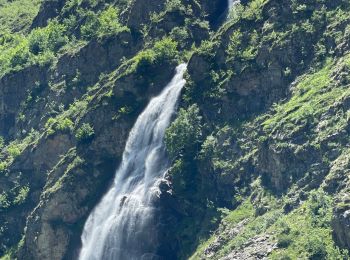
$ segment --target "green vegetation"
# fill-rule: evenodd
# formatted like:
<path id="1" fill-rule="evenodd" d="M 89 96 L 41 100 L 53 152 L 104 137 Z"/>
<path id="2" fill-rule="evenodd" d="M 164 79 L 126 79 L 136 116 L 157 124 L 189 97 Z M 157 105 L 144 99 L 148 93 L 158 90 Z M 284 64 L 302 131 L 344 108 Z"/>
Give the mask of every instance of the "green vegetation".
<path id="1" fill-rule="evenodd" d="M 28 29 L 39 10 L 39 6 L 42 0 L 15 0 L 11 1 L 5 0 L 0 0 L 0 32 L 6 32 L 8 31 L 17 32 Z"/>
<path id="2" fill-rule="evenodd" d="M 30 189 L 28 186 L 24 186 L 22 187 L 21 187 L 18 193 L 13 202 L 15 205 L 19 205 L 25 202 L 26 199 L 29 193 Z"/>
<path id="3" fill-rule="evenodd" d="M 270 234 L 274 234 L 272 241 L 276 241 L 278 247 L 269 258 L 274 259 L 295 259 L 299 258 L 306 259 L 346 259 L 348 252 L 345 250 L 340 250 L 335 244 L 332 238 L 332 231 L 330 227 L 330 222 L 332 218 L 332 207 L 333 203 L 330 196 L 319 190 L 310 193 L 310 198 L 299 207 L 288 214 L 283 214 L 276 204 L 275 208 L 260 216 L 255 216 L 253 205 L 247 200 L 241 204 L 238 208 L 228 213 L 223 219 L 219 228 L 221 232 L 213 234 L 208 240 L 202 242 L 190 259 L 202 259 L 203 253 L 208 246 L 214 242 L 218 234 L 224 234 L 228 237 L 221 237 L 222 248 L 210 259 L 218 259 L 239 248 L 250 239 L 259 235 Z M 229 236 L 230 230 L 235 228 L 239 233 L 232 238 Z"/>
<path id="4" fill-rule="evenodd" d="M 14 246 L 9 250 L 8 250 L 6 254 L 0 257 L 1 260 L 12 260 L 16 258 L 16 254 L 21 247 L 23 246 L 25 238 L 24 234 L 21 239 L 18 243 L 18 244 Z"/>
<path id="5" fill-rule="evenodd" d="M 63 165 L 67 164 L 63 175 L 57 180 L 53 183 L 51 183 L 45 187 L 45 189 L 43 193 L 45 196 L 49 196 L 49 195 L 54 193 L 61 189 L 65 183 L 69 183 L 72 179 L 76 178 L 76 175 L 75 170 L 84 165 L 85 161 L 77 155 L 76 148 L 71 148 L 67 153 L 57 164 L 54 168 L 53 170 Z"/>
<path id="6" fill-rule="evenodd" d="M 45 125 L 46 130 L 47 128 L 47 133 L 49 136 L 54 134 L 58 131 L 63 132 L 68 132 L 72 131 L 74 127 L 74 123 L 68 118 L 49 118 Z"/>
<path id="7" fill-rule="evenodd" d="M 42 54 L 46 52 L 50 52 L 55 53 L 63 46 L 68 43 L 68 37 L 65 35 L 67 28 L 63 25 L 53 21 L 48 24 L 48 26 L 42 29 L 34 29 L 29 36 L 28 43 L 28 47 L 30 52 L 35 55 Z"/>
<path id="8" fill-rule="evenodd" d="M 114 131 L 127 131 L 152 94 L 145 91 L 166 85 L 164 77 L 180 62 L 188 61 L 188 71 L 178 114 L 166 132 L 165 143 L 172 164 L 167 176 L 171 184 L 166 196 L 172 196 L 170 209 L 176 211 L 175 225 L 168 225 L 166 231 L 174 254 L 180 259 L 219 259 L 237 250 L 243 250 L 253 240 L 267 235 L 269 243 L 277 245 L 268 257 L 272 259 L 349 259 L 348 252 L 335 243 L 332 221 L 336 218 L 336 211 L 344 212 L 349 209 L 349 169 L 350 32 L 350 3 L 345 0 L 286 0 L 261 0 L 243 1 L 234 8 L 225 22 L 220 8 L 215 10 L 214 1 L 168 0 L 164 2 L 149 1 L 145 7 L 143 1 L 115 0 L 68 0 L 46 26 L 31 29 L 32 22 L 39 9 L 40 0 L 0 0 L 0 71 L 3 98 L 0 149 L 0 253 L 4 259 L 15 259 L 22 232 L 37 234 L 43 220 L 43 212 L 59 198 L 76 194 L 76 200 L 66 201 L 61 216 L 57 216 L 62 234 L 76 232 L 77 227 L 62 217 L 82 212 L 90 210 L 111 177 L 122 150 Z M 67 137 L 58 147 L 55 134 Z M 39 244 L 31 253 L 45 254 Z M 96 161 L 91 161 L 91 154 L 96 155 Z M 45 159 L 47 151 L 54 155 Z M 103 136 L 108 130 L 114 133 Z"/>
<path id="9" fill-rule="evenodd" d="M 11 71 L 16 71 L 33 64 L 45 65 L 52 61 L 59 50 L 63 46 L 69 41 L 66 35 L 65 37 L 66 28 L 56 22 L 51 22 L 47 27 L 33 30 L 28 36 L 17 34 L 5 33 L 0 36 L 0 76 Z"/>
<path id="10" fill-rule="evenodd" d="M 0 195 L 0 210 L 8 209 L 12 207 L 19 206 L 25 203 L 29 194 L 30 190 L 29 186 L 28 185 L 24 185 L 16 184 L 17 185 L 10 190 L 6 192 L 2 192 Z"/>
<path id="11" fill-rule="evenodd" d="M 162 40 L 158 41 L 154 44 L 153 48 L 147 49 L 140 52 L 132 59 L 132 71 L 136 71 L 138 73 L 144 73 L 148 71 L 152 65 L 160 65 L 166 62 L 172 61 L 177 58 L 177 42 L 176 42 L 170 38 L 163 38 Z"/>
<path id="12" fill-rule="evenodd" d="M 79 142 L 83 143 L 88 142 L 94 137 L 95 133 L 93 127 L 89 126 L 91 125 L 87 123 L 84 123 L 76 132 L 75 136 Z"/>
<path id="13" fill-rule="evenodd" d="M 120 13 L 118 9 L 114 7 L 109 7 L 103 11 L 99 14 L 94 13 L 93 11 L 89 11 L 86 15 L 86 20 L 85 24 L 81 28 L 81 34 L 84 39 L 89 39 L 95 37 L 102 37 L 106 36 L 115 35 L 123 31 L 128 31 L 128 28 L 119 23 L 119 13 Z"/>
<path id="14" fill-rule="evenodd" d="M 222 214 L 226 214 L 222 221 L 221 220 L 222 224 L 221 230 L 229 227 L 233 227 L 243 221 L 251 218 L 254 217 L 254 209 L 252 204 L 247 200 L 247 201 L 243 202 L 238 208 L 233 211 L 229 212 L 225 212 Z M 189 258 L 190 260 L 201 259 L 202 255 L 202 252 L 211 244 L 215 241 L 216 237 L 215 235 L 212 235 L 208 240 L 202 241 L 196 249 L 194 254 Z"/>
<path id="15" fill-rule="evenodd" d="M 330 196 L 321 191 L 314 191 L 316 192 L 311 192 L 309 200 L 304 203 L 300 207 L 289 214 L 280 218 L 269 230 L 269 232 L 277 233 L 277 239 L 280 249 L 277 250 L 272 254 L 271 259 L 294 259 L 298 258 L 307 259 L 346 259 L 347 255 L 347 251 L 342 251 L 336 247 L 332 238 L 332 231 L 330 227 L 330 222 L 332 218 L 332 200 Z"/>
<path id="16" fill-rule="evenodd" d="M 10 29 L 15 26 L 16 19 L 28 23 L 24 17 L 28 15 L 28 19 L 36 14 L 38 10 L 38 6 L 41 0 L 34 1 L 22 0 L 17 0 L 12 2 L 0 3 L 0 19 L 6 20 L 9 24 L 4 23 L 5 28 L 0 34 L 0 76 L 13 71 L 17 71 L 25 67 L 37 64 L 41 66 L 52 63 L 61 51 L 67 51 L 80 45 L 82 40 L 89 40 L 95 37 L 101 38 L 119 34 L 117 33 L 128 31 L 128 28 L 122 25 L 119 21 L 119 9 L 115 7 L 107 5 L 106 9 L 98 13 L 94 12 L 91 7 L 86 10 L 81 9 L 80 5 L 73 4 L 70 8 L 76 12 L 76 17 L 71 16 L 60 22 L 56 19 L 51 20 L 45 28 L 37 28 L 26 34 L 21 32 L 17 33 L 12 33 Z M 8 19 L 7 12 L 10 13 L 18 7 L 18 18 L 15 14 L 12 21 Z M 71 32 L 78 26 L 81 32 L 78 38 Z"/>
<path id="17" fill-rule="evenodd" d="M 279 126 L 287 127 L 294 124 L 301 122 L 310 118 L 311 120 L 318 116 L 323 112 L 325 112 L 328 107 L 333 104 L 337 97 L 341 96 L 344 91 L 340 88 L 335 88 L 330 84 L 331 68 L 335 64 L 330 64 L 314 74 L 306 76 L 297 86 L 294 91 L 293 97 L 284 104 L 275 106 L 274 116 L 263 123 L 266 129 L 272 131 Z"/>
<path id="18" fill-rule="evenodd" d="M 177 117 L 177 118 L 166 131 L 165 140 L 166 146 L 171 158 L 181 153 L 188 153 L 190 148 L 198 144 L 202 134 L 201 118 L 198 107 L 199 106 L 193 105 L 186 110 L 182 109 L 181 108 Z"/>

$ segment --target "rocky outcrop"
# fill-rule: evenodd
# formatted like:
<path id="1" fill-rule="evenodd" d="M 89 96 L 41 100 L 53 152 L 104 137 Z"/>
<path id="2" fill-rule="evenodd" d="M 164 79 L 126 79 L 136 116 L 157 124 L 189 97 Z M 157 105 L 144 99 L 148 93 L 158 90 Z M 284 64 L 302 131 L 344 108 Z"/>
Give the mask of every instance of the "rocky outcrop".
<path id="1" fill-rule="evenodd" d="M 208 19 L 212 27 L 216 29 L 224 22 L 228 14 L 228 1 L 224 0 L 215 0 L 211 1 L 201 1 L 201 6 L 203 11 L 208 15 Z"/>
<path id="2" fill-rule="evenodd" d="M 241 249 L 233 251 L 226 256 L 222 258 L 219 259 L 221 260 L 249 260 L 264 259 L 268 259 L 269 254 L 275 249 L 277 248 L 276 243 L 276 242 L 271 241 L 271 236 L 269 235 L 260 235 L 262 236 L 257 236 L 251 239 L 244 244 L 242 245 Z"/>
<path id="3" fill-rule="evenodd" d="M 164 0 L 158 1 L 147 0 L 141 1 L 137 0 L 133 0 L 130 5 L 129 18 L 127 24 L 129 28 L 136 31 L 140 31 L 144 25 L 149 24 L 151 19 L 151 16 L 158 13 L 159 14 L 164 8 L 166 0 L 165 2 Z"/>
<path id="4" fill-rule="evenodd" d="M 99 39 L 94 39 L 73 53 L 67 53 L 62 56 L 57 63 L 55 70 L 55 72 L 53 84 L 65 80 L 67 84 L 71 84 L 73 78 L 76 77 L 79 72 L 78 78 L 80 87 L 89 86 L 97 81 L 101 73 L 107 74 L 118 67 L 122 62 L 122 60 L 128 59 L 134 55 L 138 51 L 142 48 L 142 40 L 135 37 L 127 31 L 125 31 L 115 35 Z"/>
<path id="5" fill-rule="evenodd" d="M 49 71 L 47 67 L 43 67 L 34 66 L 13 74 L 4 76 L 0 82 L 0 93 L 2 108 L 0 111 L 0 132 L 2 136 L 6 136 L 20 135 L 22 131 L 30 132 L 31 128 L 43 127 L 46 121 L 52 114 L 52 110 L 59 110 L 59 106 L 68 106 L 78 99 L 86 92 L 86 88 L 93 85 L 98 81 L 101 74 L 107 74 L 118 67 L 125 59 L 129 58 L 142 48 L 142 41 L 136 39 L 128 32 L 123 32 L 114 36 L 92 41 L 72 53 L 67 53 L 59 58 L 55 67 Z M 20 112 L 26 115 L 25 120 L 17 120 Z M 50 103 L 51 109 L 47 108 Z"/>
<path id="6" fill-rule="evenodd" d="M 26 69 L 3 76 L 0 80 L 0 105 L 1 103 L 0 112 L 0 135 L 7 138 L 10 133 L 15 134 L 11 129 L 15 124 L 17 115 L 21 104 L 25 99 L 30 91 L 37 87 L 41 86 L 45 86 L 48 82 L 47 67 L 41 68 L 43 67 L 35 66 Z"/>
<path id="7" fill-rule="evenodd" d="M 219 227 L 221 229 L 216 232 L 217 236 L 214 242 L 213 242 L 204 250 L 204 254 L 206 258 L 210 259 L 210 258 L 215 256 L 219 249 L 223 247 L 228 241 L 232 239 L 239 234 L 243 230 L 245 226 L 249 221 L 250 220 L 247 219 L 243 220 L 237 224 L 232 228 Z"/>
<path id="8" fill-rule="evenodd" d="M 347 194 L 345 198 L 343 198 L 343 201 L 339 202 L 336 206 L 333 213 L 333 218 L 332 222 L 333 234 L 336 241 L 338 245 L 339 245 L 343 248 L 350 248 L 350 199 Z"/>
<path id="9" fill-rule="evenodd" d="M 46 26 L 49 20 L 57 16 L 60 12 L 64 6 L 66 2 L 65 0 L 44 0 L 41 6 L 38 14 L 34 20 L 31 27 L 33 28 Z"/>

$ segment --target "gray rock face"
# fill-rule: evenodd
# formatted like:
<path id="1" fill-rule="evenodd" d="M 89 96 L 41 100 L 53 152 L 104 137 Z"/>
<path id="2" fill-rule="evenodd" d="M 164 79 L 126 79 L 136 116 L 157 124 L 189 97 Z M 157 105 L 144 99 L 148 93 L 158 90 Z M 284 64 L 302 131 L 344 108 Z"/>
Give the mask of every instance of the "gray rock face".
<path id="1" fill-rule="evenodd" d="M 66 0 L 44 0 L 41 6 L 38 14 L 34 20 L 31 27 L 34 28 L 39 27 L 43 27 L 47 25 L 48 20 L 53 18 L 56 17 L 64 6 L 66 2 Z"/>
<path id="2" fill-rule="evenodd" d="M 232 228 L 227 229 L 224 227 L 222 227 L 223 231 L 220 228 L 218 231 L 219 235 L 216 237 L 215 241 L 210 244 L 204 251 L 205 256 L 209 259 L 215 255 L 217 251 L 225 245 L 228 241 L 232 239 L 236 236 L 243 230 L 245 226 L 249 221 L 250 220 L 246 219 L 240 222 Z"/>
<path id="3" fill-rule="evenodd" d="M 33 67 L 30 67 L 21 71 L 8 74 L 4 76 L 0 80 L 0 135 L 6 137 L 7 137 L 9 133 L 15 134 L 13 133 L 12 128 L 15 124 L 15 120 L 18 112 L 20 108 L 21 102 L 27 97 L 28 93 L 38 85 L 45 84 L 48 78 L 47 67 L 41 69 L 38 65 Z"/>
<path id="4" fill-rule="evenodd" d="M 333 212 L 332 224 L 333 232 L 333 236 L 338 245 L 344 248 L 350 248 L 350 190 L 348 185 L 338 196 Z M 348 184 L 349 185 L 349 181 Z"/>
<path id="5" fill-rule="evenodd" d="M 137 31 L 141 29 L 144 24 L 148 24 L 151 18 L 151 14 L 155 13 L 156 14 L 163 10 L 166 1 L 164 0 L 157 1 L 149 0 L 145 0 L 141 1 L 137 0 L 132 0 L 131 5 L 128 22 L 127 25 L 132 29 Z"/>
<path id="6" fill-rule="evenodd" d="M 262 236 L 257 236 L 251 239 L 244 244 L 242 245 L 241 249 L 236 250 L 232 252 L 226 256 L 220 259 L 221 260 L 247 260 L 268 259 L 269 254 L 276 248 L 277 248 L 276 243 L 277 242 L 271 241 L 271 236 L 269 235 L 260 235 Z"/>
<path id="7" fill-rule="evenodd" d="M 0 115 L 0 134 L 6 137 L 11 136 L 24 130 L 28 131 L 41 125 L 50 115 L 47 107 L 47 103 L 56 104 L 56 110 L 58 105 L 69 105 L 84 94 L 87 86 L 93 85 L 99 80 L 99 76 L 103 73 L 108 73 L 115 69 L 122 63 L 122 59 L 129 58 L 142 48 L 142 42 L 135 38 L 128 32 L 123 32 L 118 35 L 98 40 L 93 40 L 73 53 L 65 54 L 59 58 L 55 68 L 50 70 L 46 67 L 41 68 L 37 66 L 27 68 L 19 72 L 4 76 L 0 81 L 0 96 L 1 100 Z M 31 109 L 25 112 L 27 120 L 23 122 L 16 121 L 18 114 L 23 108 L 21 104 L 27 100 L 29 94 L 35 98 L 39 96 L 45 97 L 31 105 Z M 50 81 L 50 85 L 59 86 L 64 90 L 58 92 L 54 90 L 49 85 Z M 74 78 L 78 78 L 79 82 L 74 84 Z"/>

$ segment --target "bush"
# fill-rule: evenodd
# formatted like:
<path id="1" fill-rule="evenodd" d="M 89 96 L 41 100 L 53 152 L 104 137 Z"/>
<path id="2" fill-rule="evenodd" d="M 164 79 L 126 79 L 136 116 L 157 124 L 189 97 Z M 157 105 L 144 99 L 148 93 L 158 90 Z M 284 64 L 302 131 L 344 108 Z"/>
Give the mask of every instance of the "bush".
<path id="1" fill-rule="evenodd" d="M 61 131 L 70 130 L 72 129 L 74 124 L 73 123 L 69 118 L 64 118 L 64 119 L 57 121 L 56 128 L 56 129 Z"/>
<path id="2" fill-rule="evenodd" d="M 65 36 L 66 30 L 65 26 L 53 21 L 49 23 L 47 27 L 34 29 L 29 35 L 13 34 L 6 32 L 0 32 L 0 76 L 8 72 L 19 70 L 26 66 L 34 64 L 45 64 L 50 61 L 52 61 L 55 55 L 60 49 L 63 46 L 68 43 L 68 37 Z"/>
<path id="3" fill-rule="evenodd" d="M 153 48 L 145 50 L 140 52 L 134 57 L 133 61 L 133 70 L 136 70 L 138 72 L 145 72 L 151 66 L 155 64 L 161 64 L 165 62 L 171 61 L 177 57 L 177 42 L 169 38 L 163 38 L 163 39 L 155 43 Z"/>
<path id="4" fill-rule="evenodd" d="M 84 123 L 76 132 L 75 136 L 78 141 L 78 142 L 82 143 L 90 141 L 94 136 L 95 134 L 93 127 L 91 127 L 88 123 Z"/>
<path id="5" fill-rule="evenodd" d="M 176 27 L 174 28 L 173 28 L 170 34 L 171 38 L 180 43 L 182 48 L 183 47 L 184 47 L 190 36 L 188 31 L 186 27 Z"/>
<path id="6" fill-rule="evenodd" d="M 286 234 L 280 234 L 278 237 L 278 239 L 277 244 L 279 248 L 285 248 L 289 246 L 292 242 L 292 239 L 290 235 Z"/>
<path id="7" fill-rule="evenodd" d="M 46 122 L 45 126 L 47 130 L 48 135 L 52 135 L 57 132 L 55 131 L 65 132 L 69 132 L 73 129 L 74 125 L 74 123 L 68 118 L 51 118 Z"/>
<path id="8" fill-rule="evenodd" d="M 154 47 L 154 51 L 156 55 L 156 59 L 161 62 L 166 60 L 170 60 L 176 58 L 177 52 L 177 42 L 173 40 L 170 38 L 163 38 L 163 39 L 155 43 Z"/>
<path id="9" fill-rule="evenodd" d="M 112 35 L 117 33 L 123 28 L 121 24 L 119 22 L 119 11 L 118 9 L 113 7 L 109 7 L 109 8 L 101 13 L 98 20 L 99 22 L 100 28 L 99 26 L 98 34 L 100 37 L 104 35 Z"/>
<path id="10" fill-rule="evenodd" d="M 326 243 L 322 240 L 321 236 L 320 238 L 317 234 L 309 234 L 307 240 L 306 238 L 305 248 L 309 254 L 309 259 L 315 259 L 313 260 L 322 259 L 327 259 L 327 250 Z"/>
<path id="11" fill-rule="evenodd" d="M 28 196 L 30 190 L 29 187 L 25 186 L 23 187 L 21 187 L 18 193 L 13 202 L 15 205 L 19 205 L 23 203 L 24 201 L 25 203 L 25 201 Z"/>
<path id="12" fill-rule="evenodd" d="M 63 46 L 68 43 L 68 37 L 64 35 L 66 31 L 66 29 L 64 25 L 58 23 L 53 21 L 49 23 L 47 27 L 43 28 L 40 28 L 33 30 L 29 37 L 28 43 L 29 49 L 34 55 L 38 55 L 47 51 L 56 52 Z"/>
<path id="13" fill-rule="evenodd" d="M 155 63 L 156 57 L 155 53 L 153 50 L 149 49 L 150 50 L 145 50 L 140 52 L 135 56 L 133 65 L 135 70 L 139 72 L 145 71 L 148 68 Z"/>
<path id="14" fill-rule="evenodd" d="M 0 172 L 4 172 L 7 168 L 8 167 L 8 163 L 5 161 L 0 161 Z"/>
<path id="15" fill-rule="evenodd" d="M 10 63 L 9 65 L 13 68 L 20 68 L 24 65 L 28 63 L 29 60 L 31 55 L 29 50 L 27 41 L 26 40 L 22 40 L 17 46 L 12 49 L 9 50 L 9 56 Z"/>
<path id="16" fill-rule="evenodd" d="M 119 10 L 114 7 L 109 7 L 98 15 L 91 11 L 86 14 L 86 19 L 85 23 L 81 28 L 81 36 L 88 39 L 94 37 L 102 37 L 106 35 L 113 35 L 123 31 L 127 30 L 127 27 L 123 26 L 119 21 Z"/>
<path id="17" fill-rule="evenodd" d="M 2 192 L 0 195 L 0 208 L 7 208 L 11 206 L 11 202 L 9 201 L 8 196 L 5 192 Z"/>
<path id="18" fill-rule="evenodd" d="M 80 29 L 82 39 L 83 38 L 88 39 L 93 37 L 96 36 L 99 28 L 99 24 L 97 15 L 93 12 L 92 11 L 88 11 L 86 14 L 85 23 L 86 24 L 82 25 Z"/>
<path id="19" fill-rule="evenodd" d="M 198 144 L 202 135 L 201 117 L 199 114 L 199 109 L 197 105 L 193 105 L 186 110 L 184 109 L 180 109 L 179 114 L 177 118 L 166 131 L 165 140 L 166 146 L 169 154 L 173 157 L 183 152 L 185 153 L 190 152 L 191 149 Z"/>
<path id="20" fill-rule="evenodd" d="M 10 157 L 15 158 L 21 154 L 21 150 L 18 145 L 17 146 L 14 142 L 13 144 L 10 144 L 7 149 L 7 153 L 8 153 Z"/>

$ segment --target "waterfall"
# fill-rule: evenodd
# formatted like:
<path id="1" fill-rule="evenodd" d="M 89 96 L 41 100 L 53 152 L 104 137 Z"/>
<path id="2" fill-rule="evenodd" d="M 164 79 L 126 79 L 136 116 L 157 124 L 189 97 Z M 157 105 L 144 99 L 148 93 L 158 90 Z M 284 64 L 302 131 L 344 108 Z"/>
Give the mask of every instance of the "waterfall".
<path id="1" fill-rule="evenodd" d="M 89 216 L 85 224 L 82 236 L 82 248 L 79 256 L 79 260 L 134 260 L 147 259 L 155 253 L 156 239 L 153 235 L 155 230 L 154 215 L 155 208 L 154 202 L 159 194 L 158 185 L 169 165 L 164 146 L 164 135 L 175 109 L 180 92 L 185 83 L 183 76 L 187 65 L 181 64 L 176 69 L 176 74 L 160 95 L 152 99 L 144 111 L 138 118 L 129 135 L 123 155 L 121 164 L 117 170 L 113 185 Z"/>
<path id="2" fill-rule="evenodd" d="M 236 5 L 240 3 L 240 0 L 228 0 L 228 3 L 229 13 L 231 9 Z"/>

